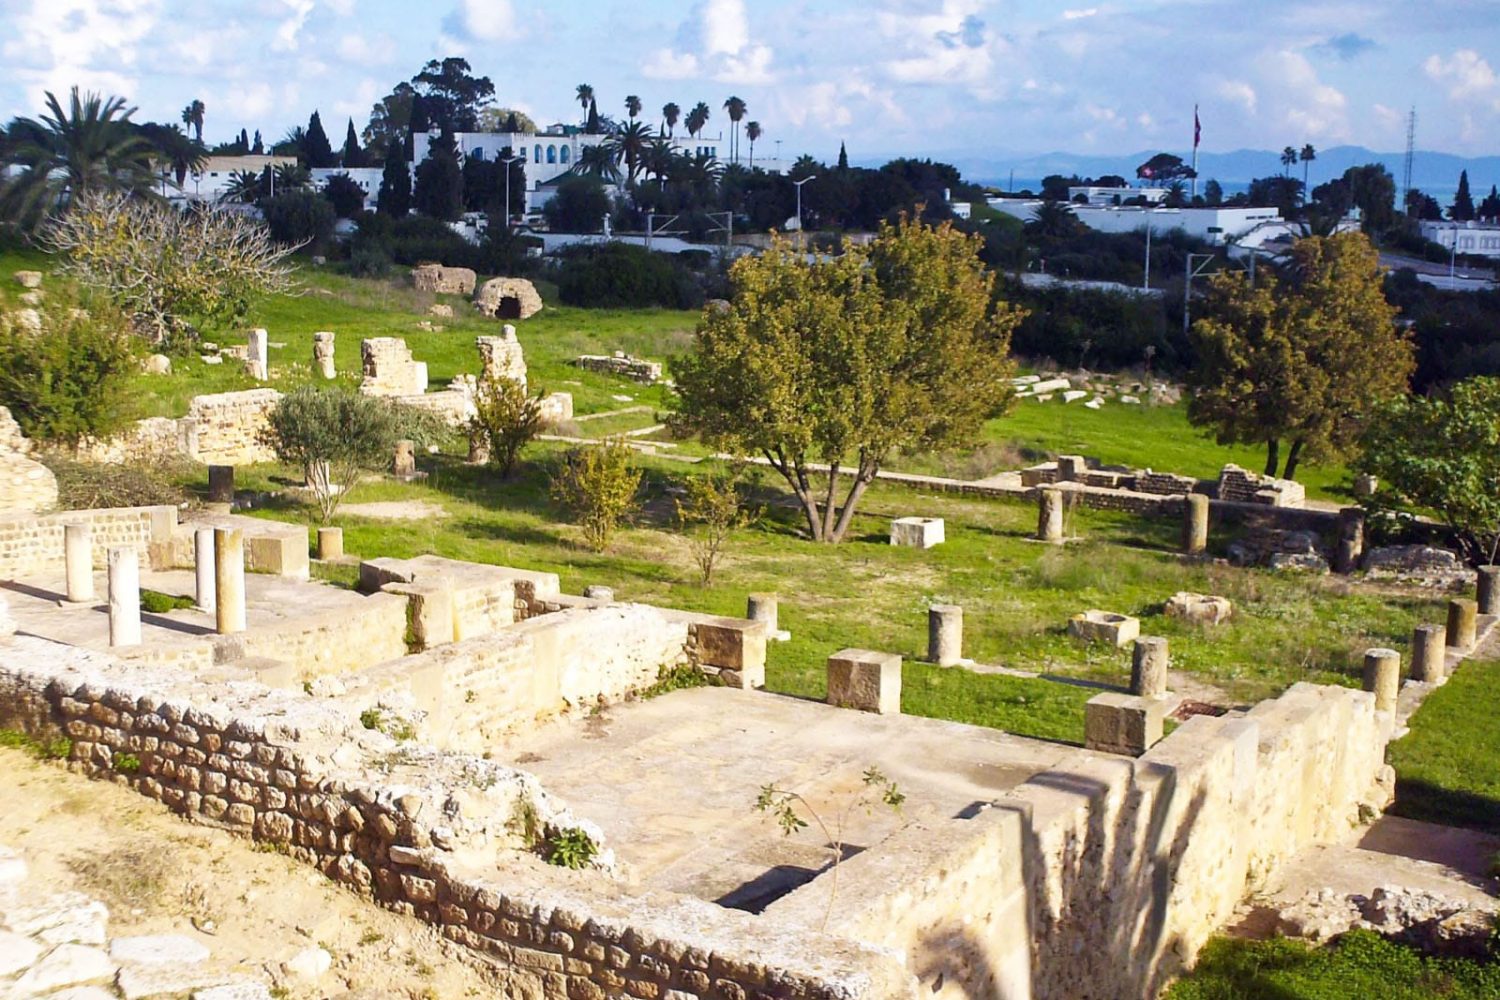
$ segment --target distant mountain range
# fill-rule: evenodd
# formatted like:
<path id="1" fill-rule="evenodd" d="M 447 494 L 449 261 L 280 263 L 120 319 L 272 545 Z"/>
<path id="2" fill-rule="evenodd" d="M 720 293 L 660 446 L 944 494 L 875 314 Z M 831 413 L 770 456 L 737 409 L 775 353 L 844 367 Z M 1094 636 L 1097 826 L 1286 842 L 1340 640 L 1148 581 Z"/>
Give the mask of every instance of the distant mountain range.
<path id="1" fill-rule="evenodd" d="M 1037 186 L 1040 178 L 1053 174 L 1093 177 L 1115 173 L 1133 181 L 1136 168 L 1159 150 L 1112 156 L 1057 152 L 1042 154 L 1011 154 L 1000 150 L 972 150 L 929 153 L 930 158 L 955 165 L 967 180 L 1004 187 L 1013 173 L 1017 188 Z M 1413 156 L 1413 186 L 1440 199 L 1455 192 L 1460 171 L 1466 169 L 1476 200 L 1500 181 L 1500 155 L 1468 158 L 1446 153 L 1418 150 Z M 1242 188 L 1255 178 L 1282 173 L 1279 151 L 1243 149 L 1230 152 L 1199 152 L 1199 183 L 1213 177 L 1229 190 Z M 1313 187 L 1343 173 L 1348 167 L 1381 162 L 1401 185 L 1404 169 L 1404 152 L 1376 152 L 1362 146 L 1339 146 L 1319 150 L 1310 168 L 1310 181 Z M 1300 162 L 1292 171 L 1297 178 L 1303 176 Z M 877 167 L 885 158 L 861 164 Z"/>

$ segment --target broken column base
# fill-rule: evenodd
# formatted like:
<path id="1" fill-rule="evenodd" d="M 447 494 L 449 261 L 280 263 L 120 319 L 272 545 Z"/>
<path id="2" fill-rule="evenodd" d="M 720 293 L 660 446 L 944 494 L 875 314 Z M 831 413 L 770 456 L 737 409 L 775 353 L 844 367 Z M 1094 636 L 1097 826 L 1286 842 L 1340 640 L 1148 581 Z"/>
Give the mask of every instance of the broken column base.
<path id="1" fill-rule="evenodd" d="M 1181 702 L 1179 698 L 1170 694 L 1157 697 L 1144 697 L 1109 691 L 1086 702 L 1085 723 L 1085 747 L 1090 750 L 1138 757 L 1163 737 L 1165 717 Z"/>
<path id="2" fill-rule="evenodd" d="M 883 714 L 899 714 L 901 710 L 901 681 L 902 659 L 900 655 L 859 649 L 846 649 L 830 656 L 827 662 L 827 700 L 830 705 Z"/>

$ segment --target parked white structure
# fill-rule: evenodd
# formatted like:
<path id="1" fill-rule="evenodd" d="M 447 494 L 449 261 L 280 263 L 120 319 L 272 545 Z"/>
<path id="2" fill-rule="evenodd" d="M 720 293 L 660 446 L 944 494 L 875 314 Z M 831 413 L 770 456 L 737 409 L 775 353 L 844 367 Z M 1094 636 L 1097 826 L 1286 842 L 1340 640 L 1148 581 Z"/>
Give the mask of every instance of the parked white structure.
<path id="1" fill-rule="evenodd" d="M 1419 225 L 1421 236 L 1457 253 L 1494 258 L 1500 258 L 1500 223 L 1480 222 L 1423 221 Z"/>
<path id="2" fill-rule="evenodd" d="M 1078 202 L 1079 197 L 1083 197 L 1088 205 L 1099 206 L 1114 206 L 1135 198 L 1144 198 L 1148 204 L 1159 205 L 1164 202 L 1170 193 L 1169 189 L 1158 187 L 1145 187 L 1069 186 L 1069 202 Z"/>
<path id="3" fill-rule="evenodd" d="M 1295 238 L 1302 233 L 1296 224 L 1284 220 L 1276 208 L 1203 207 L 1199 208 L 1124 207 L 1076 204 L 1069 206 L 1080 222 L 1097 231 L 1115 233 L 1139 231 L 1149 227 L 1157 235 L 1177 229 L 1212 244 L 1223 244 L 1230 241 L 1256 246 L 1280 238 Z M 991 198 L 988 203 L 991 207 L 1026 221 L 1031 220 L 1044 201 L 1031 199 Z"/>

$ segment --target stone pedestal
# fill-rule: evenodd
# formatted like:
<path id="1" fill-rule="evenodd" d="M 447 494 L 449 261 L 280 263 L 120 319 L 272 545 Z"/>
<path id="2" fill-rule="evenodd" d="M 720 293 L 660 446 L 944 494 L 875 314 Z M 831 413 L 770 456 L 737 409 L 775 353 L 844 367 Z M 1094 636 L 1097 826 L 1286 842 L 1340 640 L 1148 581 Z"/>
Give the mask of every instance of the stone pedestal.
<path id="1" fill-rule="evenodd" d="M 86 523 L 69 523 L 64 526 L 66 585 L 66 600 L 71 603 L 91 603 L 96 599 L 93 574 L 93 550 L 91 525 Z"/>
<path id="2" fill-rule="evenodd" d="M 214 532 L 216 631 L 223 636 L 244 631 L 246 627 L 246 605 L 243 532 L 239 529 L 229 528 L 216 528 Z"/>
<path id="3" fill-rule="evenodd" d="M 583 595 L 586 598 L 597 600 L 609 603 L 614 601 L 614 593 L 611 587 L 600 585 L 589 585 L 584 588 Z"/>
<path id="4" fill-rule="evenodd" d="M 779 629 L 779 602 L 778 595 L 773 593 L 752 593 L 747 596 L 747 619 L 765 624 L 767 639 L 771 641 L 786 641 L 790 639 L 790 633 Z"/>
<path id="5" fill-rule="evenodd" d="M 395 478 L 405 481 L 410 481 L 416 477 L 416 468 L 414 443 L 410 440 L 403 439 L 396 442 L 393 460 L 393 474 Z"/>
<path id="6" fill-rule="evenodd" d="M 1054 487 L 1043 487 L 1038 491 L 1039 503 L 1039 515 L 1037 537 L 1041 541 L 1054 543 L 1063 541 L 1063 493 Z"/>
<path id="7" fill-rule="evenodd" d="M 1362 474 L 1354 477 L 1353 484 L 1353 494 L 1359 498 L 1371 498 L 1378 490 L 1378 479 L 1375 475 Z"/>
<path id="8" fill-rule="evenodd" d="M 319 527 L 317 531 L 317 558 L 321 560 L 331 560 L 343 558 L 344 553 L 342 527 Z"/>
<path id="9" fill-rule="evenodd" d="M 1385 712 L 1395 710 L 1399 693 L 1400 675 L 1400 657 L 1397 651 L 1385 648 L 1373 648 L 1366 651 L 1363 666 L 1363 690 L 1375 693 L 1375 710 Z"/>
<path id="10" fill-rule="evenodd" d="M 251 377 L 259 381 L 267 381 L 269 377 L 268 360 L 268 333 L 265 329 L 257 328 L 250 332 L 248 339 L 246 370 Z"/>
<path id="11" fill-rule="evenodd" d="M 1365 530 L 1365 512 L 1361 507 L 1341 508 L 1338 518 L 1338 538 L 1333 567 L 1336 572 L 1346 574 L 1355 572 L 1358 568 L 1363 555 Z"/>
<path id="12" fill-rule="evenodd" d="M 1466 653 L 1475 646 L 1477 635 L 1477 601 L 1460 598 L 1449 601 L 1446 641 L 1448 647 Z"/>
<path id="13" fill-rule="evenodd" d="M 1130 690 L 1133 695 L 1151 698 L 1160 697 L 1167 693 L 1167 672 L 1170 660 L 1167 638 L 1144 636 L 1136 640 L 1133 651 L 1132 670 Z"/>
<path id="14" fill-rule="evenodd" d="M 1119 647 L 1136 639 L 1140 633 L 1140 621 L 1134 617 L 1096 609 L 1091 609 L 1073 616 L 1068 623 L 1068 635 L 1086 642 L 1103 642 Z"/>
<path id="15" fill-rule="evenodd" d="M 323 379 L 333 379 L 337 375 L 334 357 L 335 345 L 335 333 L 323 331 L 313 333 L 313 354 L 314 368 Z"/>
<path id="16" fill-rule="evenodd" d="M 1074 482 L 1082 481 L 1087 470 L 1086 460 L 1083 456 L 1068 455 L 1057 457 L 1057 481 Z"/>
<path id="17" fill-rule="evenodd" d="M 201 527 L 194 530 L 195 591 L 195 604 L 202 611 L 213 611 L 215 607 L 215 562 L 214 529 L 210 527 Z"/>
<path id="18" fill-rule="evenodd" d="M 945 522 L 942 518 L 905 517 L 892 520 L 890 532 L 890 544 L 894 546 L 904 546 L 925 549 L 931 548 L 945 541 Z"/>
<path id="19" fill-rule="evenodd" d="M 1477 609 L 1479 614 L 1490 615 L 1500 614 L 1500 566 L 1482 566 L 1478 568 L 1477 583 Z"/>
<path id="20" fill-rule="evenodd" d="M 1442 683 L 1446 678 L 1446 628 L 1441 625 L 1420 625 L 1414 629 L 1412 643 L 1411 680 L 1432 684 Z"/>
<path id="21" fill-rule="evenodd" d="M 129 546 L 115 546 L 108 549 L 108 580 L 109 638 L 111 647 L 125 647 L 141 645 L 142 637 L 140 602 L 140 581 L 139 558 L 136 548 Z"/>
<path id="22" fill-rule="evenodd" d="M 233 466 L 225 465 L 208 465 L 208 498 L 210 503 L 232 503 L 234 499 L 235 485 L 235 470 Z"/>
<path id="23" fill-rule="evenodd" d="M 1092 698 L 1085 705 L 1085 747 L 1090 750 L 1133 756 L 1141 755 L 1163 737 L 1166 709 L 1166 698 L 1148 698 L 1109 691 Z"/>
<path id="24" fill-rule="evenodd" d="M 928 609 L 928 661 L 940 666 L 952 666 L 962 661 L 963 610 L 959 605 L 934 605 Z"/>
<path id="25" fill-rule="evenodd" d="M 1182 531 L 1182 550 L 1185 554 L 1196 555 L 1206 551 L 1208 541 L 1210 504 L 1207 496 L 1196 493 L 1186 495 Z"/>
<path id="26" fill-rule="evenodd" d="M 899 655 L 859 649 L 845 649 L 830 656 L 827 662 L 828 703 L 835 706 L 883 714 L 900 714 L 900 704 L 902 659 Z"/>

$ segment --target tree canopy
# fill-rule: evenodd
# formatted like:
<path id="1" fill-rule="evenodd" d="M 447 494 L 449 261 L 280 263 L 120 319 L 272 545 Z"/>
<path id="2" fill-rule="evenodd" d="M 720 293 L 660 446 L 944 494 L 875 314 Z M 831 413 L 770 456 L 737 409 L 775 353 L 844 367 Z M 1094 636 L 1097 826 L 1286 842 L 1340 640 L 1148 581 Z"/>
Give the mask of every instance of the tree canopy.
<path id="1" fill-rule="evenodd" d="M 741 454 L 763 454 L 797 494 L 812 539 L 836 543 L 845 536 L 860 498 L 882 465 L 896 449 L 951 447 L 973 437 L 983 420 L 1003 410 L 1011 398 L 1009 340 L 1022 312 L 992 299 L 994 277 L 978 259 L 979 241 L 943 224 L 935 227 L 906 217 L 885 226 L 868 246 L 850 247 L 839 257 L 811 262 L 780 240 L 763 255 L 742 258 L 731 267 L 732 299 L 727 307 L 709 307 L 699 324 L 693 351 L 673 368 L 681 400 L 678 425 L 714 445 Z M 820 489 L 815 462 L 830 466 Z M 853 476 L 841 495 L 841 476 L 847 463 Z"/>

